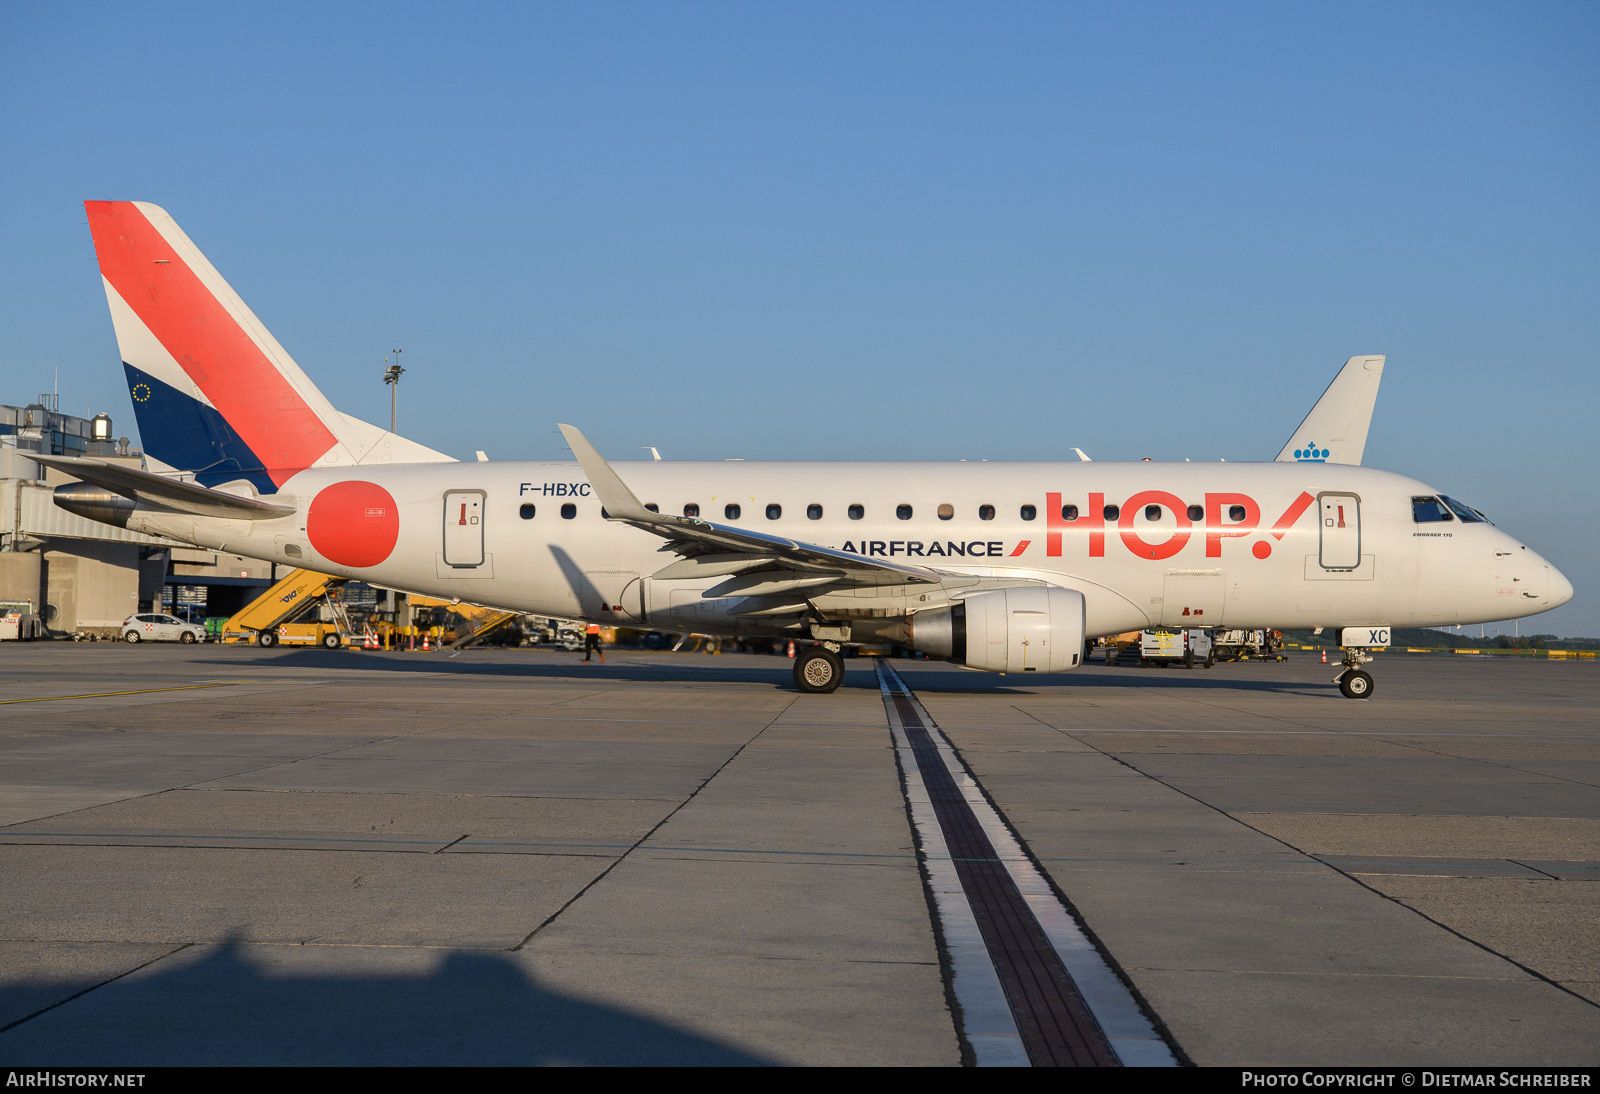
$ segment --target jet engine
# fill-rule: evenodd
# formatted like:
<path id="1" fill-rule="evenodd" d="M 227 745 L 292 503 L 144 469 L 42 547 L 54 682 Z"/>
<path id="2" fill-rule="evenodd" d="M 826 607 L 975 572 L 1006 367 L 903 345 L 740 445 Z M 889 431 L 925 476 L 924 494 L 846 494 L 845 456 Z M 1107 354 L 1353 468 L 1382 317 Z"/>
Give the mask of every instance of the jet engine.
<path id="1" fill-rule="evenodd" d="M 1066 672 L 1081 665 L 1085 633 L 1085 599 L 1080 592 L 1052 586 L 1024 586 L 974 593 L 947 607 L 917 612 L 909 620 L 911 646 L 930 656 L 993 672 Z"/>

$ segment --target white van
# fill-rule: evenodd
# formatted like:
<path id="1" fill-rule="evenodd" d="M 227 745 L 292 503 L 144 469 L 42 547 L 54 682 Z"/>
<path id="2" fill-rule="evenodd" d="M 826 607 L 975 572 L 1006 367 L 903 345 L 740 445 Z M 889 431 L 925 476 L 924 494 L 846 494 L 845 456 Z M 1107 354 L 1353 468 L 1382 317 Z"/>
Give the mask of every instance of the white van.
<path id="1" fill-rule="evenodd" d="M 1180 663 L 1191 669 L 1198 663 L 1210 668 L 1215 662 L 1210 631 L 1196 628 L 1177 630 L 1157 629 L 1141 631 L 1140 640 L 1140 664 L 1169 664 Z"/>

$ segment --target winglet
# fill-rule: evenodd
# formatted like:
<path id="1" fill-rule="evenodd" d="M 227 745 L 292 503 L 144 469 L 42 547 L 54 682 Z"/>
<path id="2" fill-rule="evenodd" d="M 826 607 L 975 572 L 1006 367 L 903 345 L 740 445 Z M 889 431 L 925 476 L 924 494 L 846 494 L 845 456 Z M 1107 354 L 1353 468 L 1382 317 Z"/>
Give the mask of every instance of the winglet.
<path id="1" fill-rule="evenodd" d="M 575 427 L 564 424 L 557 424 L 562 432 L 601 503 L 609 519 L 636 521 L 649 524 L 662 522 L 660 515 L 646 509 L 636 496 L 610 467 L 584 435 Z"/>
<path id="2" fill-rule="evenodd" d="M 1375 402 L 1386 358 L 1382 355 L 1351 357 L 1277 456 L 1275 462 L 1312 462 L 1357 465 L 1361 464 Z"/>

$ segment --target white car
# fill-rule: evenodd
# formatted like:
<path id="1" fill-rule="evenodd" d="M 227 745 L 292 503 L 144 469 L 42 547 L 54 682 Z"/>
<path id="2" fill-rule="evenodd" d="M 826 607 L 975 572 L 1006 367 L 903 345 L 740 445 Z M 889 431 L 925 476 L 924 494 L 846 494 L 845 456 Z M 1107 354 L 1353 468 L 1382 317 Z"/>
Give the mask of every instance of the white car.
<path id="1" fill-rule="evenodd" d="M 205 630 L 202 626 L 185 622 L 173 616 L 164 614 L 137 614 L 128 618 L 122 625 L 122 640 L 131 643 L 146 641 L 178 641 L 186 644 L 205 641 Z"/>

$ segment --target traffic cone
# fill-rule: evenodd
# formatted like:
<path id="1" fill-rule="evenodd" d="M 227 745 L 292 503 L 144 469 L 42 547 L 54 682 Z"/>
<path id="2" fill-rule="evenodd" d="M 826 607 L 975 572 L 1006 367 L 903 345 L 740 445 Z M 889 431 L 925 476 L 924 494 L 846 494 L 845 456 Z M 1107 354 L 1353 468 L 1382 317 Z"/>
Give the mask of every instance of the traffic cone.
<path id="1" fill-rule="evenodd" d="M 787 657 L 791 659 L 795 657 L 795 642 L 790 638 L 787 645 Z"/>
<path id="2" fill-rule="evenodd" d="M 422 650 L 425 652 L 429 652 L 429 647 L 428 640 L 429 632 L 425 630 L 423 634 Z"/>
<path id="3" fill-rule="evenodd" d="M 1321 652 L 1321 664 L 1325 665 L 1328 663 L 1327 652 L 1326 648 L 1323 648 Z"/>

